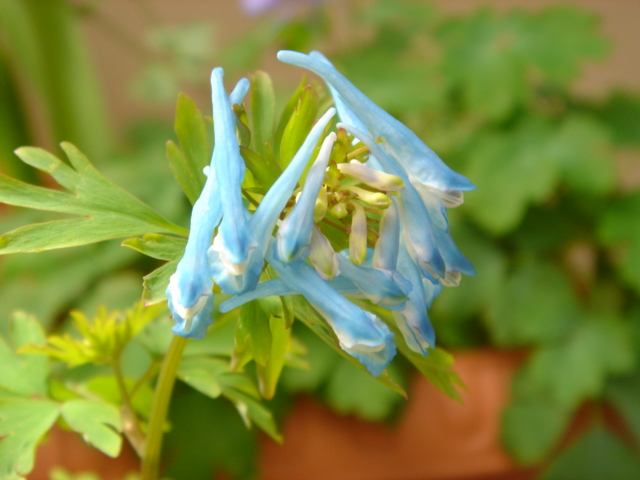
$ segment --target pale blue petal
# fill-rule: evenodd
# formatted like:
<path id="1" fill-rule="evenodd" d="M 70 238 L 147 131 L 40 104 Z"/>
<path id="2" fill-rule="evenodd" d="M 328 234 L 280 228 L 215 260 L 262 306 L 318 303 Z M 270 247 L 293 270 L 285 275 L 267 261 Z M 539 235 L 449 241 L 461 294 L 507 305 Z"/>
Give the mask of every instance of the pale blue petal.
<path id="1" fill-rule="evenodd" d="M 374 315 L 361 309 L 350 302 L 337 292 L 315 272 L 313 268 L 304 262 L 299 262 L 295 264 L 286 264 L 275 258 L 276 252 L 269 249 L 267 253 L 267 259 L 271 266 L 276 270 L 284 284 L 303 295 L 326 320 L 335 332 L 340 342 L 341 348 L 350 355 L 358 359 L 373 376 L 377 376 L 384 370 L 395 354 L 395 345 L 393 341 L 393 333 Z"/>
<path id="2" fill-rule="evenodd" d="M 325 139 L 316 160 L 309 170 L 301 193 L 294 207 L 279 227 L 277 235 L 276 242 L 279 258 L 286 263 L 294 263 L 308 255 L 312 230 L 314 223 L 314 215 L 316 200 L 323 184 L 330 154 L 337 135 L 332 132 Z"/>
<path id="3" fill-rule="evenodd" d="M 292 51 L 280 51 L 277 56 L 280 61 L 308 69 L 320 76 L 338 92 L 340 99 L 344 102 L 351 112 L 346 114 L 350 119 L 354 113 L 361 125 L 365 125 L 369 133 L 374 137 L 384 137 L 383 150 L 421 182 L 432 187 L 442 190 L 472 190 L 476 187 L 465 177 L 452 170 L 427 146 L 408 128 L 375 104 L 325 60 L 316 55 L 312 56 Z"/>
<path id="4" fill-rule="evenodd" d="M 437 277 L 445 277 L 445 263 L 438 249 L 434 228 L 422 199 L 403 171 L 399 169 L 368 135 L 346 124 L 338 124 L 339 127 L 344 128 L 366 145 L 385 171 L 401 178 L 405 183 L 405 188 L 398 192 L 400 217 L 404 236 L 411 246 L 410 251 L 413 257 L 425 274 Z"/>
<path id="5" fill-rule="evenodd" d="M 232 106 L 236 104 L 241 105 L 244 98 L 248 92 L 250 85 L 250 81 L 246 78 L 241 78 L 237 83 L 233 90 L 229 96 L 229 101 Z"/>
<path id="6" fill-rule="evenodd" d="M 287 167 L 263 198 L 255 213 L 249 218 L 249 227 L 259 247 L 250 251 L 245 271 L 237 275 L 229 269 L 217 251 L 213 247 L 209 251 L 209 256 L 211 267 L 211 274 L 224 292 L 228 294 L 239 294 L 255 288 L 259 281 L 264 262 L 264 256 L 276 222 L 291 196 L 312 155 L 315 148 L 325 128 L 335 113 L 335 109 L 331 108 L 317 121 L 302 145 Z"/>
<path id="7" fill-rule="evenodd" d="M 169 307 L 172 312 L 172 317 L 176 324 L 172 329 L 173 333 L 187 338 L 191 338 L 199 340 L 205 337 L 208 326 L 213 323 L 212 314 L 214 308 L 213 301 L 213 295 L 208 295 L 202 307 L 196 315 L 190 319 L 186 319 L 175 313 L 175 306 L 171 295 L 169 292 L 167 296 Z"/>
<path id="8" fill-rule="evenodd" d="M 349 250 L 343 250 L 337 255 L 339 267 L 341 271 L 341 275 L 352 281 L 361 291 L 365 297 L 373 303 L 378 304 L 390 310 L 403 310 L 409 293 L 413 286 L 406 280 L 396 270 L 383 270 L 370 267 L 371 251 L 369 249 L 369 265 L 354 265 L 349 259 Z"/>
<path id="9" fill-rule="evenodd" d="M 401 312 L 393 312 L 397 324 L 403 335 L 408 346 L 414 351 L 423 355 L 427 354 L 429 348 L 435 347 L 435 332 L 429 320 L 427 311 L 428 303 L 426 293 L 424 288 L 420 288 L 423 284 L 422 276 L 420 270 L 415 264 L 404 247 L 401 247 L 398 262 L 398 270 L 414 287 L 410 293 L 404 310 Z M 436 292 L 433 289 L 431 293 Z"/>
<path id="10" fill-rule="evenodd" d="M 239 271 L 244 269 L 251 249 L 256 247 L 257 243 L 248 227 L 245 208 L 242 201 L 241 186 L 244 177 L 245 165 L 241 156 L 235 130 L 235 120 L 229 99 L 224 89 L 222 68 L 217 67 L 213 70 L 211 78 L 215 142 L 213 161 L 218 182 L 223 214 L 222 221 L 218 229 L 218 240 L 213 247 L 231 264 L 236 264 Z"/>

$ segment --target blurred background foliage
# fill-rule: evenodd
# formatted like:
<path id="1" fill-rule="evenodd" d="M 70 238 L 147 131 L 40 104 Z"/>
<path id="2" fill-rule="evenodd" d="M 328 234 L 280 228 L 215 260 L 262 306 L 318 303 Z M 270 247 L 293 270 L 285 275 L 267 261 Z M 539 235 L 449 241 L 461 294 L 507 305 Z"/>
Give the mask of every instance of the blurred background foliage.
<path id="1" fill-rule="evenodd" d="M 35 183 L 43 180 L 12 156 L 17 146 L 71 141 L 86 153 L 103 173 L 182 226 L 188 224 L 189 205 L 172 178 L 164 156 L 165 141 L 174 137 L 170 123 L 141 117 L 118 133 L 110 122 L 81 25 L 91 22 L 140 55 L 139 76 L 127 88 L 141 100 L 158 106 L 175 101 L 179 90 L 207 92 L 207 70 L 219 63 L 233 76 L 251 72 L 278 49 L 321 49 L 366 95 L 407 124 L 451 165 L 478 185 L 451 221 L 458 244 L 476 267 L 477 277 L 464 279 L 459 288 L 445 290 L 430 312 L 442 346 L 451 349 L 487 347 L 521 350 L 524 361 L 513 382 L 512 399 L 503 416 L 502 435 L 507 450 L 523 465 L 548 464 L 540 475 L 547 480 L 640 478 L 640 193 L 640 182 L 632 182 L 640 169 L 640 95 L 619 89 L 597 99 L 579 95 L 573 87 L 587 63 L 607 58 L 613 47 L 600 31 L 598 16 L 576 7 L 558 6 L 534 10 L 495 11 L 488 7 L 465 13 L 445 13 L 432 3 L 420 1 L 307 2 L 299 12 L 290 1 L 257 20 L 253 29 L 232 41 L 213 41 L 223 16 L 185 25 L 162 24 L 153 13 L 153 2 L 137 2 L 149 19 L 143 42 L 129 36 L 101 11 L 100 0 L 4 0 L 0 5 L 0 162 L 1 172 Z M 100 303 L 116 308 L 127 307 L 141 296 L 141 278 L 154 264 L 110 242 L 94 246 L 34 255 L 13 255 L 1 259 L 0 313 L 5 320 L 15 308 L 25 308 L 36 315 L 50 332 L 65 327 L 66 312 L 73 307 L 92 314 Z M 177 393 L 172 413 L 175 427 L 167 439 L 172 452 L 171 476 L 188 463 L 192 479 L 207 478 L 212 468 L 225 470 L 235 478 L 253 478 L 258 445 L 255 432 L 246 430 L 230 405 L 182 387 Z M 295 393 L 310 392 L 337 411 L 377 422 L 393 419 L 404 400 L 345 362 L 306 329 L 295 334 L 308 348 L 309 373 L 285 368 L 281 387 L 271 405 L 281 418 Z M 563 451 L 557 447 L 579 409 L 587 410 L 590 426 Z M 38 213 L 2 208 L 0 230 L 4 232 L 38 219 Z M 396 364 L 397 375 L 406 382 L 410 373 L 406 365 Z M 203 438 L 193 442 L 191 425 L 212 425 L 197 430 Z M 612 412 L 622 426 L 614 431 L 606 420 Z M 187 438 L 199 448 L 182 449 Z M 215 432 L 225 430 L 224 443 Z"/>

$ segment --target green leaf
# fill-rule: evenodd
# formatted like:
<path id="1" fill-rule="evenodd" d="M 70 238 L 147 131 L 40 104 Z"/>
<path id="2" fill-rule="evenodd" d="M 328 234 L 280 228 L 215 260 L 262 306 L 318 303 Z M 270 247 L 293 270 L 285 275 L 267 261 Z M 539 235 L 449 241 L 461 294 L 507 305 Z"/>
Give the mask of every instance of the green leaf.
<path id="1" fill-rule="evenodd" d="M 183 237 L 176 237 L 152 233 L 139 237 L 135 237 L 126 240 L 121 244 L 153 258 L 170 261 L 181 258 L 186 245 L 186 239 Z"/>
<path id="2" fill-rule="evenodd" d="M 303 76 L 300 83 L 292 95 L 287 102 L 282 112 L 275 132 L 273 144 L 273 151 L 279 154 L 282 138 L 289 121 L 299 101 L 303 91 L 307 83 L 306 77 Z"/>
<path id="3" fill-rule="evenodd" d="M 324 398 L 331 407 L 340 414 L 353 414 L 367 421 L 378 422 L 386 420 L 400 406 L 404 399 L 393 391 L 375 380 L 371 375 L 357 368 L 352 364 L 345 362 L 339 362 L 329 376 L 325 391 Z M 388 368 L 392 373 L 393 378 L 397 378 L 399 373 L 392 363 Z"/>
<path id="4" fill-rule="evenodd" d="M 638 134 L 640 130 L 640 97 L 636 94 L 632 94 L 625 92 L 617 91 L 612 94 L 605 105 L 596 108 L 595 110 L 602 122 L 610 130 L 612 139 L 616 144 L 621 145 L 636 146 L 640 144 L 640 138 Z"/>
<path id="5" fill-rule="evenodd" d="M 557 458 L 541 476 L 541 480 L 627 480 L 640 477 L 640 461 L 636 453 L 631 451 L 624 443 L 611 432 L 601 427 L 595 427 L 585 434 Z"/>
<path id="6" fill-rule="evenodd" d="M 562 343 L 546 346 L 535 352 L 515 380 L 515 388 L 524 398 L 545 398 L 567 408 L 575 408 L 586 399 L 596 397 L 602 393 L 605 381 L 609 375 L 629 373 L 635 364 L 635 353 L 628 323 L 612 316 L 595 316 L 586 320 L 576 330 L 569 339 Z"/>
<path id="7" fill-rule="evenodd" d="M 228 374 L 220 376 L 219 381 L 222 388 L 223 395 L 233 402 L 248 428 L 253 422 L 278 443 L 282 443 L 282 437 L 278 431 L 273 415 L 264 405 L 257 400 L 258 393 L 254 386 L 247 378 L 242 375 L 236 374 Z"/>
<path id="8" fill-rule="evenodd" d="M 176 147 L 167 146 L 167 152 L 172 173 L 193 205 L 197 199 L 204 186 L 206 178 L 203 172 L 204 167 L 209 165 L 213 146 L 209 141 L 206 122 L 202 114 L 197 108 L 194 101 L 185 94 L 180 92 L 177 104 L 174 128 L 179 140 L 182 152 L 180 156 Z"/>
<path id="9" fill-rule="evenodd" d="M 0 337 L 0 365 L 2 365 L 2 375 L 0 375 L 0 389 L 4 389 L 14 393 L 26 396 L 35 395 L 45 397 L 48 391 L 47 382 L 49 371 L 48 359 L 44 357 L 27 353 L 13 353 L 28 344 L 45 345 L 45 337 L 42 328 L 34 317 L 30 316 L 23 312 L 19 311 L 13 314 L 9 324 L 13 349 Z"/>
<path id="10" fill-rule="evenodd" d="M 262 157 L 255 152 L 245 147 L 240 147 L 240 152 L 244 160 L 247 167 L 257 182 L 259 190 L 258 193 L 264 195 L 280 176 L 283 171 L 277 163 L 268 157 Z"/>
<path id="11" fill-rule="evenodd" d="M 283 133 L 280 149 L 279 162 L 280 166 L 284 169 L 289 164 L 309 133 L 317 117 L 319 108 L 319 96 L 311 86 L 305 86 L 303 91 Z"/>
<path id="12" fill-rule="evenodd" d="M 568 185 L 579 194 L 593 194 L 602 195 L 610 192 L 615 185 L 616 180 L 613 154 L 606 125 L 584 116 L 566 116 L 550 146 L 550 154 L 555 160 Z"/>
<path id="13" fill-rule="evenodd" d="M 145 305 L 151 305 L 165 301 L 166 297 L 165 293 L 170 281 L 170 276 L 175 273 L 179 260 L 175 260 L 166 263 L 147 275 L 143 277 L 143 284 L 144 288 L 142 298 Z"/>
<path id="14" fill-rule="evenodd" d="M 249 302 L 241 307 L 238 328 L 244 331 L 251 352 L 253 357 L 258 364 L 265 365 L 268 363 L 271 353 L 272 340 L 269 325 L 270 314 L 262 308 L 262 304 L 259 299 Z"/>
<path id="15" fill-rule="evenodd" d="M 640 397 L 640 371 L 637 370 L 632 376 L 613 380 L 607 387 L 605 393 L 606 397 L 623 417 L 626 425 L 630 430 L 634 436 L 637 444 L 640 444 L 640 405 L 638 401 Z"/>
<path id="16" fill-rule="evenodd" d="M 251 141 L 252 133 L 248 126 L 249 122 L 247 113 L 244 106 L 235 104 L 232 107 L 234 113 L 236 117 L 236 134 L 238 138 L 239 143 L 241 147 L 250 147 Z"/>
<path id="17" fill-rule="evenodd" d="M 536 14 L 523 16 L 522 32 L 519 37 L 517 46 L 538 69 L 552 82 L 565 83 L 577 77 L 582 65 L 587 58 L 594 59 L 602 58 L 608 50 L 609 40 L 605 38 L 599 28 L 601 19 L 594 13 L 570 6 L 559 6 L 545 10 Z"/>
<path id="18" fill-rule="evenodd" d="M 258 376 L 260 393 L 263 397 L 270 400 L 274 397 L 278 383 L 285 361 L 285 357 L 290 347 L 291 339 L 291 330 L 287 327 L 283 316 L 269 316 L 269 326 L 271 341 L 270 353 L 266 365 L 256 364 L 256 371 Z M 250 343 L 254 343 L 253 337 Z"/>
<path id="19" fill-rule="evenodd" d="M 251 121 L 254 148 L 262 157 L 266 156 L 265 144 L 272 140 L 275 123 L 275 96 L 271 79 L 267 73 L 262 71 L 258 71 L 252 76 L 251 87 Z"/>
<path id="20" fill-rule="evenodd" d="M 558 340 L 565 336 L 580 316 L 578 301 L 568 278 L 557 267 L 537 261 L 531 261 L 524 264 L 507 278 L 501 293 L 490 307 L 486 320 L 494 341 L 501 346 L 518 346 Z"/>
<path id="21" fill-rule="evenodd" d="M 209 357 L 187 357 L 181 363 L 178 372 L 178 377 L 193 388 L 212 398 L 217 398 L 222 392 L 220 384 L 217 378 L 223 373 L 229 373 L 229 362 Z"/>
<path id="22" fill-rule="evenodd" d="M 53 402 L 41 400 L 11 399 L 0 399 L 0 478 L 8 480 L 18 480 L 31 471 L 34 465 L 35 450 L 39 441 L 51 427 L 59 416 L 58 405 Z"/>
<path id="23" fill-rule="evenodd" d="M 109 456 L 116 457 L 121 450 L 122 438 L 119 434 L 123 428 L 122 422 L 117 408 L 107 403 L 87 400 L 71 400 L 63 404 L 60 411 L 62 416 L 72 430 L 82 435 L 85 441 Z"/>
<path id="24" fill-rule="evenodd" d="M 572 410 L 543 399 L 534 399 L 532 400 L 516 400 L 506 407 L 503 413 L 502 424 L 502 439 L 507 450 L 521 463 L 525 465 L 532 465 L 540 461 L 547 455 L 560 439 L 568 426 L 573 414 Z"/>
<path id="25" fill-rule="evenodd" d="M 613 258 L 618 267 L 621 276 L 638 291 L 640 291 L 640 193 L 636 192 L 615 201 L 607 207 L 601 218 L 598 230 L 598 235 L 602 243 L 615 248 Z"/>
<path id="26" fill-rule="evenodd" d="M 559 168 L 555 163 L 555 158 L 549 153 L 549 147 L 554 139 L 554 131 L 550 125 L 540 119 L 528 119 L 512 131 L 488 132 L 482 134 L 468 149 L 469 163 L 465 174 L 477 184 L 479 191 L 470 193 L 465 208 L 481 226 L 494 235 L 504 234 L 515 228 L 522 219 L 530 203 L 539 203 L 549 197 L 559 178 Z"/>
<path id="27" fill-rule="evenodd" d="M 16 206 L 79 215 L 84 217 L 31 225 L 14 230 L 0 237 L 0 253 L 32 252 L 87 244 L 105 240 L 153 232 L 162 232 L 184 234 L 188 233 L 164 219 L 148 206 L 107 180 L 89 162 L 86 157 L 70 144 L 64 142 L 62 146 L 72 164 L 71 168 L 52 155 L 39 148 L 25 147 L 16 150 L 16 154 L 25 162 L 52 175 L 60 184 L 68 189 L 69 193 L 34 186 L 0 175 L 0 201 Z"/>

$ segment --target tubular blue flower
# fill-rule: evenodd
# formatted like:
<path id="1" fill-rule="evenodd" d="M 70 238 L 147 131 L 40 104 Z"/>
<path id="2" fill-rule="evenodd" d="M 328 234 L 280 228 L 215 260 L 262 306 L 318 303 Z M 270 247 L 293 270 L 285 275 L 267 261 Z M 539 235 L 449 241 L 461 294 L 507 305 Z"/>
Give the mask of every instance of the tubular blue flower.
<path id="1" fill-rule="evenodd" d="M 207 177 L 204 187 L 192 210 L 190 231 L 183 257 L 178 264 L 176 271 L 171 277 L 166 293 L 172 317 L 176 323 L 173 329 L 174 333 L 187 337 L 199 339 L 204 337 L 208 326 L 212 323 L 211 314 L 213 310 L 213 284 L 207 259 L 207 251 L 210 247 L 215 227 L 219 224 L 222 214 L 222 204 L 219 194 L 213 159 L 211 165 L 204 170 Z M 249 83 L 247 79 L 240 79 L 233 92 L 234 103 L 240 103 L 246 94 Z"/>
<path id="2" fill-rule="evenodd" d="M 396 201 L 393 197 L 390 206 L 383 212 L 379 226 L 379 237 L 376 243 L 372 261 L 373 268 L 392 270 L 396 269 L 398 254 L 399 250 L 400 230 L 399 216 Z"/>
<path id="3" fill-rule="evenodd" d="M 414 287 L 409 294 L 405 307 L 402 311 L 394 311 L 393 314 L 397 325 L 410 349 L 423 355 L 428 354 L 428 349 L 435 346 L 435 332 L 428 317 L 427 309 L 437 289 L 432 288 L 430 292 L 432 298 L 427 298 L 420 270 L 413 261 L 405 247 L 401 246 L 398 259 L 398 270 Z"/>
<path id="4" fill-rule="evenodd" d="M 349 301 L 332 288 L 330 284 L 322 279 L 314 269 L 305 262 L 298 262 L 294 264 L 287 264 L 277 259 L 276 247 L 267 250 L 267 260 L 279 275 L 281 284 L 271 282 L 270 295 L 274 291 L 284 294 L 278 285 L 286 286 L 291 293 L 302 294 L 324 318 L 334 331 L 343 350 L 358 360 L 374 376 L 378 376 L 395 356 L 396 348 L 393 339 L 394 335 L 378 317 L 361 309 Z M 256 290 L 233 298 L 221 305 L 220 311 L 224 312 L 256 297 L 256 292 L 261 289 L 261 283 Z"/>
<path id="5" fill-rule="evenodd" d="M 256 211 L 249 220 L 249 227 L 259 246 L 250 252 L 249 259 L 246 270 L 239 274 L 227 268 L 226 264 L 221 260 L 219 252 L 212 248 L 208 251 L 212 275 L 223 291 L 228 294 L 238 294 L 254 289 L 258 283 L 264 262 L 264 258 L 269 241 L 276 222 L 293 192 L 327 124 L 335 114 L 335 109 L 331 108 L 318 120 L 286 169 L 271 187 L 262 200 Z"/>
<path id="6" fill-rule="evenodd" d="M 403 310 L 409 293 L 412 289 L 412 285 L 394 269 L 389 269 L 391 270 L 371 268 L 372 250 L 368 249 L 367 261 L 361 265 L 353 264 L 349 259 L 349 254 L 348 250 L 343 250 L 337 255 L 338 263 L 342 276 L 353 282 L 363 295 L 366 298 L 373 303 L 384 307 L 390 310 Z"/>
<path id="7" fill-rule="evenodd" d="M 357 127 L 364 125 L 368 133 L 374 138 L 383 137 L 382 149 L 398 164 L 425 185 L 444 191 L 464 191 L 476 189 L 474 185 L 465 177 L 452 170 L 426 145 L 408 128 L 375 104 L 334 68 L 329 61 L 316 51 L 311 55 L 290 51 L 279 51 L 277 57 L 283 62 L 302 67 L 312 71 L 324 79 L 337 93 L 339 99 L 349 109 L 345 114 L 350 118 L 343 120 Z M 358 122 L 354 122 L 353 117 L 357 118 Z"/>
<path id="8" fill-rule="evenodd" d="M 301 194 L 292 210 L 279 227 L 276 239 L 278 255 L 281 261 L 288 263 L 293 263 L 307 256 L 309 252 L 309 247 L 314 220 L 315 206 L 318 195 L 324 181 L 325 173 L 333 144 L 336 139 L 336 134 L 332 132 L 324 140 L 316 160 L 308 172 Z"/>
<path id="9" fill-rule="evenodd" d="M 339 128 L 343 128 L 364 143 L 383 168 L 388 172 L 399 177 L 405 184 L 405 188 L 398 193 L 400 215 L 405 237 L 412 257 L 422 270 L 424 275 L 442 279 L 445 275 L 445 263 L 437 247 L 435 231 L 427 210 L 419 194 L 412 185 L 404 171 L 394 164 L 371 137 L 349 125 L 343 124 L 338 124 Z"/>
<path id="10" fill-rule="evenodd" d="M 242 202 L 241 187 L 245 171 L 245 165 L 240 153 L 238 142 L 236 137 L 235 118 L 232 111 L 230 101 L 224 89 L 223 78 L 223 69 L 219 67 L 213 70 L 211 78 L 215 143 L 213 155 L 213 163 L 218 181 L 218 188 L 222 206 L 222 220 L 218 228 L 218 232 L 214 240 L 213 249 L 218 252 L 221 260 L 226 266 L 237 274 L 244 272 L 250 251 L 258 246 L 248 225 L 247 217 L 248 213 Z"/>

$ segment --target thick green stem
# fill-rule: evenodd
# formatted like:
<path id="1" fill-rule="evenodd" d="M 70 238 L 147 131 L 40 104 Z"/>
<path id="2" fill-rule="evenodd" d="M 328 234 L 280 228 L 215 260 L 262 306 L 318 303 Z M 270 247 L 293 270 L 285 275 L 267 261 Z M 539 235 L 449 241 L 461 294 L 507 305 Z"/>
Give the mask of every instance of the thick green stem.
<path id="1" fill-rule="evenodd" d="M 188 339 L 178 336 L 174 336 L 167 355 L 163 363 L 155 393 L 151 411 L 147 436 L 146 449 L 142 461 L 142 480 L 157 480 L 160 465 L 163 431 L 163 427 L 165 422 L 179 364 Z"/>

